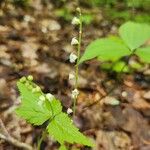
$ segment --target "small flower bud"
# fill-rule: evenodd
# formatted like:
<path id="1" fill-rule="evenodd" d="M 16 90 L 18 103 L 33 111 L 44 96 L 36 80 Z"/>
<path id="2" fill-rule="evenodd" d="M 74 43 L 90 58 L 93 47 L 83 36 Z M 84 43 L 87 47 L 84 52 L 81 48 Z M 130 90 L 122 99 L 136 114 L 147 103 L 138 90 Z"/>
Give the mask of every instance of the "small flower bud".
<path id="1" fill-rule="evenodd" d="M 50 102 L 55 98 L 51 93 L 48 93 L 47 92 L 46 97 Z"/>
<path id="2" fill-rule="evenodd" d="M 33 88 L 32 91 L 32 93 L 35 93 L 36 92 L 36 88 Z"/>
<path id="3" fill-rule="evenodd" d="M 19 81 L 22 83 L 24 83 L 26 81 L 26 77 L 22 77 Z"/>
<path id="4" fill-rule="evenodd" d="M 69 80 L 73 80 L 75 77 L 76 76 L 72 73 L 69 73 Z"/>
<path id="5" fill-rule="evenodd" d="M 25 85 L 27 88 L 30 86 L 29 82 L 26 82 Z"/>
<path id="6" fill-rule="evenodd" d="M 75 62 L 78 57 L 73 53 L 71 53 L 69 57 L 70 62 L 73 63 Z"/>
<path id="7" fill-rule="evenodd" d="M 81 10 L 78 6 L 76 9 L 77 12 L 81 13 Z"/>
<path id="8" fill-rule="evenodd" d="M 73 110 L 70 108 L 67 109 L 67 114 L 69 114 L 73 113 Z"/>
<path id="9" fill-rule="evenodd" d="M 30 90 L 32 90 L 33 86 L 32 88 L 32 85 L 29 85 L 28 88 Z"/>
<path id="10" fill-rule="evenodd" d="M 80 19 L 76 17 L 75 16 L 72 20 L 72 24 L 75 25 L 79 25 L 80 23 Z"/>
<path id="11" fill-rule="evenodd" d="M 41 90 L 42 89 L 38 86 L 36 86 L 35 91 L 36 92 L 40 92 Z"/>
<path id="12" fill-rule="evenodd" d="M 45 99 L 45 96 L 42 95 L 38 98 L 42 101 L 45 101 L 46 97 Z"/>
<path id="13" fill-rule="evenodd" d="M 74 37 L 73 39 L 72 37 L 71 44 L 72 45 L 78 45 L 79 44 L 78 40 Z"/>
<path id="14" fill-rule="evenodd" d="M 30 75 L 26 78 L 30 81 L 34 80 L 33 79 L 33 76 L 31 75 Z"/>
<path id="15" fill-rule="evenodd" d="M 79 96 L 79 91 L 76 89 L 73 90 L 71 95 L 73 99 L 77 98 L 78 94 Z"/>

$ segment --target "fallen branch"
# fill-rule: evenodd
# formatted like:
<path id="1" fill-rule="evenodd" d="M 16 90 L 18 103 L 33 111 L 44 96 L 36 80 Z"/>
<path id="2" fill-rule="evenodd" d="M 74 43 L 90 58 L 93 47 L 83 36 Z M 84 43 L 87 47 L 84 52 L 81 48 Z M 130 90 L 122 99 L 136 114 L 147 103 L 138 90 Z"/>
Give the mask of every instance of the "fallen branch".
<path id="1" fill-rule="evenodd" d="M 27 150 L 33 150 L 33 148 L 29 145 L 25 143 L 21 142 L 14 138 L 10 136 L 10 135 L 4 125 L 1 119 L 0 120 L 0 128 L 3 133 L 4 134 L 0 133 L 0 139 L 2 139 L 8 142 L 17 147 Z"/>

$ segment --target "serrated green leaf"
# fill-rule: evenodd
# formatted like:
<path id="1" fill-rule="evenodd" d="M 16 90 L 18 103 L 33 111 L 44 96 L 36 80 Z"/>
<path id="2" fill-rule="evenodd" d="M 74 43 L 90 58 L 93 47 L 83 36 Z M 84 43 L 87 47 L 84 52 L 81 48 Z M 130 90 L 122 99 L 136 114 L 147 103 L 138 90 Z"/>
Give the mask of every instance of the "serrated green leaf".
<path id="1" fill-rule="evenodd" d="M 42 94 L 41 91 L 34 93 L 33 93 L 31 89 L 30 91 L 27 87 L 26 85 L 25 87 L 25 83 L 20 83 L 22 82 L 18 81 L 17 84 L 18 89 L 20 93 L 21 97 L 24 102 L 28 101 L 33 102 L 33 101 L 37 101 L 40 95 Z M 26 83 L 28 83 L 27 81 Z"/>
<path id="2" fill-rule="evenodd" d="M 63 113 L 62 112 L 62 107 L 60 101 L 55 99 L 56 98 L 49 99 L 48 94 L 45 95 L 41 90 L 33 90 L 37 85 L 25 78 L 25 80 L 20 80 L 17 84 L 18 88 L 20 92 L 22 101 L 21 106 L 18 107 L 16 111 L 18 115 L 25 119 L 29 122 L 35 125 L 40 125 L 44 123 L 45 121 L 49 120 L 50 122 L 47 128 L 50 135 L 51 134 L 61 145 L 60 149 L 62 150 L 66 150 L 66 148 L 64 145 L 65 142 L 74 143 L 78 143 L 89 146 L 93 146 L 92 142 L 88 139 L 81 133 L 78 130 L 72 123 L 70 118 L 69 118 L 67 114 Z"/>
<path id="3" fill-rule="evenodd" d="M 54 117 L 54 118 L 49 124 L 47 128 L 48 131 L 50 135 L 52 135 L 54 139 L 58 141 L 61 144 L 65 143 L 63 142 L 68 142 L 73 144 L 74 143 L 78 143 L 92 147 L 93 145 L 93 143 L 81 133 L 79 132 L 78 128 L 77 128 L 73 125 L 71 120 L 68 116 L 68 115 L 64 113 L 60 113 L 60 114 Z"/>
<path id="4" fill-rule="evenodd" d="M 120 39 L 116 37 L 117 38 L 104 38 L 93 41 L 91 44 L 89 44 L 79 62 L 79 63 L 83 63 L 81 62 L 92 59 L 96 57 L 98 57 L 99 60 L 106 61 L 110 60 L 111 61 L 115 61 L 119 59 L 124 56 L 129 55 L 131 53 L 127 47 L 122 43 Z"/>
<path id="5" fill-rule="evenodd" d="M 47 100 L 41 105 L 40 106 L 38 102 L 40 101 L 39 98 L 43 93 L 41 92 L 37 92 L 33 93 L 32 90 L 28 89 L 28 88 L 24 83 L 18 82 L 17 85 L 21 95 L 21 99 L 22 101 L 21 106 L 20 106 L 16 109 L 16 113 L 21 117 L 25 119 L 29 122 L 35 125 L 40 125 L 44 123 L 46 121 L 52 117 L 52 115 L 56 115 L 57 113 L 61 112 L 62 108 L 60 103 L 59 101 L 55 99 L 50 102 Z"/>
<path id="6" fill-rule="evenodd" d="M 144 48 L 140 48 L 136 50 L 135 55 L 136 53 L 137 57 L 138 55 L 141 60 L 142 61 L 148 63 L 150 63 L 150 47 L 146 47 Z"/>
<path id="7" fill-rule="evenodd" d="M 119 29 L 119 33 L 121 37 L 123 40 L 132 51 L 137 48 L 144 44 L 150 37 L 150 26 L 146 24 L 132 22 L 130 21 L 128 22 L 127 22 L 120 27 Z"/>

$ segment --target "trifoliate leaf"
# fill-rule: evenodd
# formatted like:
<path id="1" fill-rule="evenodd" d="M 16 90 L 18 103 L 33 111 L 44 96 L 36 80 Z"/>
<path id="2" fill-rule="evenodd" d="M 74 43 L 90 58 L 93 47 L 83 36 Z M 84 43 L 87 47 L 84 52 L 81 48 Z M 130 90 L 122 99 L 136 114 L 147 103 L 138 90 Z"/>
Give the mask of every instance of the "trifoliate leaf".
<path id="1" fill-rule="evenodd" d="M 47 128 L 48 131 L 50 135 L 52 135 L 55 140 L 56 140 L 61 144 L 65 143 L 63 142 L 68 142 L 74 144 L 72 143 L 77 143 L 85 145 L 92 147 L 93 145 L 93 143 L 81 133 L 79 132 L 78 128 L 77 128 L 73 125 L 71 120 L 68 116 L 68 115 L 64 113 L 60 113 L 60 114 L 54 117 L 54 118 L 49 124 Z"/>

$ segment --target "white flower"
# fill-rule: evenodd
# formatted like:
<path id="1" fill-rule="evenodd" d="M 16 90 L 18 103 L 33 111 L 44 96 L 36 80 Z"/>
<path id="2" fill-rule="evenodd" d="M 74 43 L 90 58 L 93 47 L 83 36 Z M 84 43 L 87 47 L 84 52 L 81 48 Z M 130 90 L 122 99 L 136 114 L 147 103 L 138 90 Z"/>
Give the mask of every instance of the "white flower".
<path id="1" fill-rule="evenodd" d="M 79 91 L 76 89 L 73 90 L 71 95 L 73 99 L 77 98 L 78 94 L 79 96 Z"/>
<path id="2" fill-rule="evenodd" d="M 71 44 L 72 45 L 78 45 L 79 43 L 77 39 L 76 38 L 75 36 L 73 39 L 72 37 Z"/>
<path id="3" fill-rule="evenodd" d="M 73 80 L 75 77 L 76 76 L 72 73 L 69 73 L 69 80 Z"/>
<path id="4" fill-rule="evenodd" d="M 69 114 L 73 113 L 73 110 L 70 108 L 67 109 L 67 114 Z"/>
<path id="5" fill-rule="evenodd" d="M 73 53 L 71 53 L 69 57 L 70 62 L 73 63 L 75 62 L 78 57 Z"/>
<path id="6" fill-rule="evenodd" d="M 34 80 L 33 79 L 33 76 L 31 75 L 30 75 L 26 78 L 30 81 Z"/>
<path id="7" fill-rule="evenodd" d="M 72 24 L 75 25 L 79 25 L 80 23 L 80 19 L 76 17 L 75 16 L 72 20 Z"/>
<path id="8" fill-rule="evenodd" d="M 50 102 L 55 98 L 51 93 L 48 93 L 47 92 L 46 97 Z"/>

